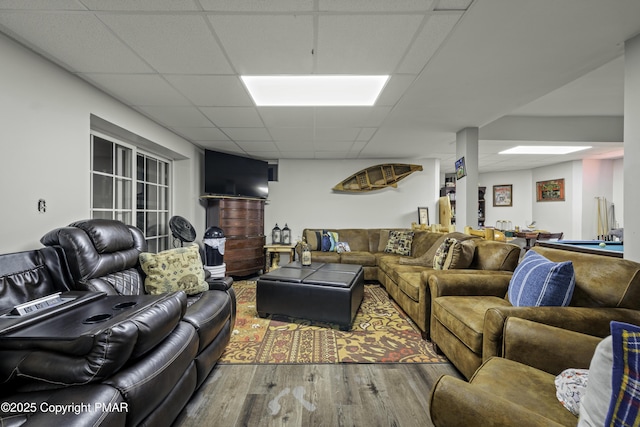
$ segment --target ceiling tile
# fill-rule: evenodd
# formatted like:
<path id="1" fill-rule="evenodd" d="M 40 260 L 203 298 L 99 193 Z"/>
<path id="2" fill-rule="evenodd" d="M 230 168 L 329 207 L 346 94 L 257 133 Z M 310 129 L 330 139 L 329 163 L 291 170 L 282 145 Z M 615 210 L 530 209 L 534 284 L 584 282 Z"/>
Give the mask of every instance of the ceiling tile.
<path id="1" fill-rule="evenodd" d="M 313 142 L 309 141 L 290 141 L 276 140 L 275 144 L 279 150 L 283 153 L 287 153 L 292 151 L 301 152 L 305 151 L 306 152 L 313 152 Z"/>
<path id="2" fill-rule="evenodd" d="M 200 141 L 222 141 L 229 140 L 225 134 L 221 130 L 214 127 L 173 127 L 172 130 L 180 134 L 189 139 Z"/>
<path id="3" fill-rule="evenodd" d="M 3 0 L 0 4 L 0 9 L 16 10 L 20 9 L 31 10 L 87 10 L 76 0 Z"/>
<path id="4" fill-rule="evenodd" d="M 429 17 L 425 25 L 402 62 L 397 71 L 401 73 L 411 73 L 416 74 L 422 71 L 425 66 L 452 30 L 462 15 L 461 13 L 452 13 L 454 14 L 433 15 Z"/>
<path id="5" fill-rule="evenodd" d="M 182 75 L 166 75 L 165 77 L 170 83 L 196 106 L 251 106 L 253 103 L 241 82 L 239 78 L 235 76 L 204 76 Z"/>
<path id="6" fill-rule="evenodd" d="M 314 123 L 314 116 L 315 108 L 311 107 L 258 107 L 258 111 L 266 126 L 272 128 L 283 128 L 308 127 L 313 127 Z"/>
<path id="7" fill-rule="evenodd" d="M 313 141 L 314 132 L 312 127 L 302 127 L 300 128 L 269 128 L 270 133 L 275 141 Z"/>
<path id="8" fill-rule="evenodd" d="M 103 11 L 194 11 L 199 10 L 193 0 L 137 0 L 133 1 L 129 0 L 82 0 L 82 3 L 87 6 L 90 10 Z"/>
<path id="9" fill-rule="evenodd" d="M 397 67 L 405 52 L 409 47 L 415 33 L 418 29 L 423 18 L 422 15 L 324 15 L 319 17 L 317 60 L 317 72 L 321 74 L 391 74 Z"/>
<path id="10" fill-rule="evenodd" d="M 205 11 L 247 12 L 287 12 L 291 13 L 295 12 L 314 11 L 314 0 L 272 0 L 268 1 L 262 0 L 198 0 Z"/>
<path id="11" fill-rule="evenodd" d="M 0 14 L 0 31 L 7 32 L 38 52 L 60 64 L 71 67 L 75 72 L 128 73 L 143 73 L 153 71 L 149 67 L 116 38 L 101 22 L 92 15 L 79 14 L 33 13 L 14 12 Z"/>
<path id="12" fill-rule="evenodd" d="M 316 121 L 315 123 L 317 127 L 374 127 L 379 126 L 390 112 L 391 107 L 325 107 L 316 109 Z"/>
<path id="13" fill-rule="evenodd" d="M 312 72 L 313 60 L 313 17 L 305 15 L 262 15 L 258 16 L 250 15 L 229 15 L 221 16 L 209 16 L 214 29 L 237 72 L 247 75 L 272 74 L 307 74 Z"/>
<path id="14" fill-rule="evenodd" d="M 172 107 L 150 106 L 142 106 L 137 108 L 150 116 L 165 126 L 170 127 L 211 127 L 214 125 L 195 107 Z"/>
<path id="15" fill-rule="evenodd" d="M 373 136 L 377 130 L 377 128 L 363 128 L 358 135 L 356 141 L 369 141 Z"/>
<path id="16" fill-rule="evenodd" d="M 340 0 L 319 0 L 319 11 L 363 12 L 372 12 L 370 11 L 381 12 L 411 11 L 415 12 L 420 11 L 424 12 L 432 10 L 434 0 L 396 0 L 392 1 L 386 0 L 352 0 L 348 1 Z"/>
<path id="17" fill-rule="evenodd" d="M 316 128 L 315 130 L 314 141 L 335 141 L 342 142 L 347 141 L 351 142 L 355 140 L 359 134 L 360 128 Z"/>
<path id="18" fill-rule="evenodd" d="M 401 98 L 404 93 L 408 90 L 410 86 L 416 78 L 416 75 L 406 74 L 395 74 L 391 76 L 375 104 L 377 106 L 394 106 Z"/>
<path id="19" fill-rule="evenodd" d="M 147 15 L 143 14 L 123 15 L 100 14 L 101 19 L 126 43 L 156 70 L 162 73 L 201 74 L 230 74 L 232 70 L 223 53 L 209 29 L 205 18 L 200 16 L 184 15 Z"/>
<path id="20" fill-rule="evenodd" d="M 269 133 L 266 128 L 261 127 L 259 128 L 222 128 L 222 131 L 226 133 L 232 140 L 239 141 L 271 141 L 272 139 Z"/>
<path id="21" fill-rule="evenodd" d="M 237 144 L 244 150 L 248 152 L 257 152 L 278 151 L 276 146 L 273 142 L 269 141 L 262 142 L 254 141 L 239 141 Z"/>
<path id="22" fill-rule="evenodd" d="M 468 9 L 471 4 L 474 0 L 440 0 L 436 10 L 464 10 Z"/>
<path id="23" fill-rule="evenodd" d="M 262 127 L 263 125 L 262 121 L 255 108 L 251 107 L 203 107 L 199 109 L 217 126 L 221 128 L 232 127 Z"/>
<path id="24" fill-rule="evenodd" d="M 319 151 L 323 152 L 330 151 L 344 151 L 349 152 L 352 146 L 352 142 L 348 141 L 342 141 L 344 142 L 336 141 L 315 141 L 314 146 L 315 151 Z"/>
<path id="25" fill-rule="evenodd" d="M 197 141 L 203 148 L 218 151 L 230 153 L 244 154 L 244 152 L 235 142 L 231 141 L 208 141 Z"/>
<path id="26" fill-rule="evenodd" d="M 84 74 L 83 77 L 105 91 L 122 100 L 129 105 L 148 106 L 166 105 L 175 106 L 184 106 L 189 105 L 189 101 L 158 75 L 150 74 Z"/>

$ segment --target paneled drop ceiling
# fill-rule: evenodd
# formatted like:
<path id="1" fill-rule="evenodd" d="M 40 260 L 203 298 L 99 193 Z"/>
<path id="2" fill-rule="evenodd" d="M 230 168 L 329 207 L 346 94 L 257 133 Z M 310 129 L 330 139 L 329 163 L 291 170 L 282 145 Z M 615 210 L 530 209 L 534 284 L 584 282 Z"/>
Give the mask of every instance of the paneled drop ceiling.
<path id="1" fill-rule="evenodd" d="M 456 131 L 468 127 L 480 127 L 480 172 L 503 171 L 540 166 L 580 158 L 611 158 L 622 157 L 623 75 L 623 42 L 640 32 L 640 0 L 125 0 L 0 0 L 0 31 L 200 147 L 262 159 L 441 158 L 443 171 L 453 171 Z M 391 74 L 390 80 L 374 107 L 256 107 L 238 77 L 242 74 Z M 588 152 L 564 156 L 503 156 L 496 152 L 515 145 L 534 144 L 593 145 Z"/>

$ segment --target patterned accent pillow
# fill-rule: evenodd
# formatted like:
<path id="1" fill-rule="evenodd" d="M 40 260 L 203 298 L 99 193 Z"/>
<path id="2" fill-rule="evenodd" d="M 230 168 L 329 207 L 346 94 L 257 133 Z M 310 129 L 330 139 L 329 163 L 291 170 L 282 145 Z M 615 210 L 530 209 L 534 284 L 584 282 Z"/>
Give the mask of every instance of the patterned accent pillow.
<path id="1" fill-rule="evenodd" d="M 556 392 L 556 396 L 562 405 L 572 413 L 573 415 L 578 416 L 579 414 L 581 402 L 585 395 L 589 374 L 589 370 L 585 369 L 566 369 L 555 378 Z"/>
<path id="2" fill-rule="evenodd" d="M 640 364 L 640 326 L 611 321 L 613 358 L 612 379 L 612 393 L 606 419 L 604 425 L 609 426 L 628 426 L 637 425 L 640 418 L 640 373 L 637 368 Z"/>
<path id="3" fill-rule="evenodd" d="M 205 273 L 201 259 L 198 245 L 194 244 L 184 247 L 166 250 L 156 254 L 143 252 L 139 256 L 142 269 L 147 276 L 145 280 L 145 289 L 147 293 L 155 295 L 183 290 L 190 295 L 199 293 L 208 290 L 208 285 L 205 280 Z"/>
<path id="4" fill-rule="evenodd" d="M 434 257 L 433 264 L 433 268 L 437 270 L 443 270 L 448 253 L 450 247 L 457 241 L 452 238 L 445 238 L 441 245 L 437 249 Z"/>
<path id="5" fill-rule="evenodd" d="M 472 239 L 461 241 L 447 236 L 437 249 L 433 261 L 433 268 L 437 270 L 458 269 L 467 269 L 472 263 L 475 251 L 475 241 Z"/>
<path id="6" fill-rule="evenodd" d="M 350 246 L 349 246 L 348 242 L 337 242 L 336 245 L 336 252 L 339 253 L 347 252 L 351 252 Z"/>
<path id="7" fill-rule="evenodd" d="M 413 231 L 399 231 L 391 230 L 389 233 L 389 239 L 386 246 L 384 250 L 385 253 L 389 253 L 402 255 L 409 256 L 411 255 L 411 250 L 414 233 Z"/>
<path id="8" fill-rule="evenodd" d="M 336 244 L 339 240 L 339 236 L 337 232 L 333 232 L 325 230 L 323 230 L 322 235 L 322 240 L 321 251 L 326 252 L 336 252 Z"/>
<path id="9" fill-rule="evenodd" d="M 508 299 L 513 306 L 568 306 L 571 300 L 575 286 L 575 276 L 572 262 L 568 261 L 557 263 L 551 261 L 534 251 L 529 250 L 514 271 L 508 287 Z"/>

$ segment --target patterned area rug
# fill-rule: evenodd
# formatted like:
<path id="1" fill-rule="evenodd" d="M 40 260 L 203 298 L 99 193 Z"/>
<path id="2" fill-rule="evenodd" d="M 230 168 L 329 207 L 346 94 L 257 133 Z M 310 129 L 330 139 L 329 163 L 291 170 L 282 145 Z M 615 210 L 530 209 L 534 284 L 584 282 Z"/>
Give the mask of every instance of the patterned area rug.
<path id="1" fill-rule="evenodd" d="M 350 331 L 341 331 L 339 325 L 275 315 L 264 318 L 258 317 L 255 305 L 256 281 L 241 281 L 234 284 L 238 310 L 235 327 L 231 340 L 219 362 L 223 364 L 274 364 L 278 363 L 299 364 L 344 363 L 445 363 L 446 359 L 435 354 L 430 343 L 422 339 L 418 330 L 406 315 L 388 296 L 385 290 L 379 285 L 365 285 L 364 298 Z"/>

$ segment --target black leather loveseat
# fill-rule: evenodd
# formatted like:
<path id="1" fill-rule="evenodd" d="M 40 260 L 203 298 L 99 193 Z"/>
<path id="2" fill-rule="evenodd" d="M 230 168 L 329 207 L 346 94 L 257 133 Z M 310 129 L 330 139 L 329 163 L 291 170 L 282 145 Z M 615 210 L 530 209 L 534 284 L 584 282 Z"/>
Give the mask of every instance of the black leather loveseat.
<path id="1" fill-rule="evenodd" d="M 144 291 L 144 275 L 139 268 L 138 255 L 147 248 L 140 231 L 117 221 L 86 220 L 49 232 L 42 240 L 47 247 L 38 250 L 0 255 L 0 421 L 3 425 L 103 425 L 107 426 L 170 425 L 211 371 L 229 341 L 235 318 L 235 299 L 230 280 L 214 280 L 209 283 L 209 290 L 188 297 L 183 291 L 147 296 Z M 64 303 L 28 314 L 16 321 L 15 305 L 59 292 Z M 110 316 L 104 323 L 100 318 L 106 310 Z M 98 317 L 98 323 L 86 322 Z M 25 319 L 31 326 L 21 325 Z"/>

